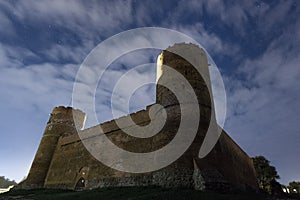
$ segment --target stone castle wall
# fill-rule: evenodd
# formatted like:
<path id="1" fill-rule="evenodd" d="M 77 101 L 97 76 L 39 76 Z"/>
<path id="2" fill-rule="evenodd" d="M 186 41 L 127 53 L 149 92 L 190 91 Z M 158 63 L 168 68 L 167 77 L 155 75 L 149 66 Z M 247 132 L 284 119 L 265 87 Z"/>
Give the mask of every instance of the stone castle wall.
<path id="1" fill-rule="evenodd" d="M 191 44 L 177 44 L 162 52 L 159 58 L 156 103 L 164 106 L 167 116 L 167 120 L 162 130 L 154 136 L 147 138 L 137 138 L 124 133 L 116 123 L 116 121 L 131 117 L 137 125 L 144 126 L 150 123 L 149 112 L 151 105 L 142 111 L 83 130 L 80 130 L 85 119 L 85 115 L 80 111 L 62 107 L 54 108 L 46 128 L 41 142 L 27 179 L 18 186 L 22 188 L 34 188 L 38 187 L 76 189 L 81 188 L 86 189 L 111 186 L 135 186 L 156 185 L 166 187 L 186 187 L 202 190 L 257 189 L 257 185 L 252 161 L 244 151 L 223 131 L 217 143 L 211 152 L 202 159 L 198 158 L 198 153 L 211 120 L 214 119 L 214 108 L 209 93 L 211 86 L 206 84 L 204 80 L 209 80 L 209 72 L 205 51 Z M 180 158 L 170 165 L 162 169 L 148 173 L 136 174 L 118 171 L 103 164 L 92 156 L 84 146 L 84 141 L 95 140 L 99 137 L 107 137 L 120 148 L 133 152 L 141 153 L 154 151 L 167 145 L 176 135 L 180 121 L 181 114 L 180 107 L 186 105 L 193 106 L 199 106 L 201 115 L 198 123 L 199 127 L 195 138 L 191 146 Z M 190 105 L 189 98 L 184 102 L 179 102 L 172 91 L 160 84 L 167 83 L 174 84 L 177 90 L 184 89 L 178 82 L 176 76 L 170 75 L 165 65 L 177 70 L 188 81 L 196 93 L 199 104 L 195 105 Z M 195 58 L 196 68 L 187 61 L 173 52 L 179 49 L 186 53 L 196 52 L 197 56 Z M 195 69 L 199 69 L 204 76 L 200 75 Z M 130 129 L 131 125 L 121 128 Z"/>
<path id="2" fill-rule="evenodd" d="M 74 134 L 64 134 L 59 140 L 46 178 L 44 187 L 51 188 L 56 188 L 75 189 L 76 185 L 82 177 L 85 181 L 85 188 L 92 188 L 114 186 L 138 186 L 155 185 L 167 187 L 181 187 L 200 188 L 210 190 L 220 190 L 236 188 L 239 189 L 246 189 L 253 188 L 256 183 L 252 161 L 242 149 L 223 131 L 218 142 L 209 155 L 200 160 L 196 155 L 191 155 L 189 151 L 182 156 L 183 157 L 171 165 L 161 170 L 154 172 L 142 174 L 133 174 L 118 171 L 108 167 L 97 160 L 87 151 L 76 131 Z M 165 146 L 165 144 L 158 144 L 155 142 L 161 140 L 159 135 L 149 139 L 139 140 L 126 134 L 120 130 L 114 120 L 82 131 L 86 138 L 93 137 L 103 137 L 102 132 L 95 136 L 95 133 L 100 125 L 104 131 L 106 136 L 121 147 L 121 148 L 136 152 L 143 152 L 145 149 L 150 150 L 157 149 L 157 145 Z M 149 122 L 148 113 L 148 109 L 131 115 L 132 118 L 139 124 L 144 124 Z"/>

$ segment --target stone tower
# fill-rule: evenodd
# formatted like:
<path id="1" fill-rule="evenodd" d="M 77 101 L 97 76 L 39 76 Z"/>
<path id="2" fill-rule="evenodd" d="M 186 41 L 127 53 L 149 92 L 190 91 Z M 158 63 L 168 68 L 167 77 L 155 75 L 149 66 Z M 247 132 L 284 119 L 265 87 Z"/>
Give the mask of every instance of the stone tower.
<path id="1" fill-rule="evenodd" d="M 75 125 L 81 124 L 82 126 L 77 129 L 78 130 L 82 129 L 84 125 L 85 117 L 85 113 L 79 110 L 72 109 L 71 107 L 66 107 L 60 106 L 54 108 L 51 113 L 50 117 L 43 134 L 38 150 L 36 154 L 28 175 L 27 179 L 20 185 L 25 188 L 28 187 L 33 188 L 31 187 L 39 188 L 44 187 L 44 182 L 48 172 L 52 159 L 54 153 L 58 143 L 59 138 L 63 135 L 69 135 L 77 132 Z M 79 123 L 74 123 L 76 121 Z"/>
<path id="2" fill-rule="evenodd" d="M 157 58 L 157 74 L 156 97 L 156 103 L 163 106 L 167 114 L 167 120 L 162 131 L 163 134 L 159 137 L 160 142 L 165 140 L 164 145 L 168 144 L 178 133 L 179 127 L 184 120 L 194 122 L 194 126 L 185 126 L 184 131 L 185 138 L 191 138 L 190 132 L 197 130 L 196 136 L 189 147 L 181 157 L 162 171 L 159 178 L 167 180 L 172 177 L 171 181 L 164 181 L 170 187 L 193 187 L 194 159 L 198 157 L 199 149 L 202 143 L 211 120 L 211 116 L 213 109 L 213 105 L 209 93 L 211 90 L 208 65 L 208 61 L 204 50 L 193 44 L 180 43 L 172 46 L 163 51 Z M 176 181 L 176 177 L 181 177 L 181 181 Z M 183 138 L 180 145 L 181 145 L 186 141 Z M 170 175 L 171 174 L 176 174 L 176 176 Z"/>
<path id="3" fill-rule="evenodd" d="M 171 130 L 174 130 L 174 124 L 180 124 L 179 117 L 184 115 L 180 111 L 180 107 L 186 107 L 188 106 L 192 107 L 191 112 L 184 118 L 189 118 L 189 120 L 198 120 L 199 122 L 198 132 L 192 145 L 190 150 L 194 148 L 193 152 L 190 155 L 196 156 L 202 143 L 206 133 L 206 131 L 211 123 L 216 121 L 215 115 L 214 104 L 210 94 L 212 94 L 211 84 L 208 65 L 208 61 L 205 50 L 194 44 L 180 43 L 172 46 L 163 51 L 158 57 L 157 64 L 157 75 L 156 98 L 156 103 L 161 104 L 167 110 L 168 116 L 168 121 L 171 122 L 170 127 L 165 127 Z M 183 102 L 179 102 L 175 94 L 175 93 L 186 91 L 186 93 Z M 200 117 L 199 118 L 191 116 L 194 112 L 194 108 L 199 108 Z M 189 94 L 193 92 L 197 99 L 196 103 L 190 101 L 191 97 Z M 191 87 L 191 91 L 187 91 L 187 87 L 181 83 L 186 80 Z M 173 85 L 174 91 L 171 91 L 168 87 L 162 86 L 167 84 L 169 85 Z M 175 70 L 179 75 L 174 74 L 173 70 Z M 180 80 L 179 76 L 183 76 Z"/>
<path id="4" fill-rule="evenodd" d="M 157 72 L 156 100 L 156 102 L 166 107 L 174 105 L 180 105 L 173 91 L 163 86 L 161 86 L 167 82 L 175 85 L 178 81 L 178 76 L 174 75 L 174 73 L 170 73 L 169 67 L 170 68 L 174 69 L 182 75 L 183 75 L 185 80 L 187 80 L 192 87 L 196 95 L 198 100 L 201 113 L 201 121 L 209 122 L 211 118 L 212 102 L 209 94 L 209 90 L 211 91 L 209 71 L 208 67 L 208 63 L 205 51 L 201 48 L 196 45 L 192 44 L 180 43 L 172 46 L 163 51 L 158 57 Z M 176 88 L 176 90 L 183 90 L 186 88 Z M 180 83 L 177 87 L 180 87 Z"/>

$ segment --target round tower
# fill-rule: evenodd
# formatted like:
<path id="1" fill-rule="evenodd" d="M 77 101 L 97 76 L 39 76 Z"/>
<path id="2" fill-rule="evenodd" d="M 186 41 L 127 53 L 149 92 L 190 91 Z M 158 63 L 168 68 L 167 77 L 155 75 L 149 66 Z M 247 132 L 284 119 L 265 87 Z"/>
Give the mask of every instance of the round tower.
<path id="1" fill-rule="evenodd" d="M 49 167 L 59 139 L 63 134 L 77 134 L 77 130 L 83 129 L 85 118 L 85 113 L 79 110 L 72 109 L 71 107 L 66 107 L 60 106 L 54 108 L 51 113 L 49 120 L 47 124 L 37 152 L 33 161 L 30 171 L 26 180 L 20 185 L 24 188 L 35 188 L 44 186 L 44 182 L 48 172 Z M 76 130 L 75 123 L 77 127 Z"/>
<path id="2" fill-rule="evenodd" d="M 186 102 L 179 102 L 174 94 L 174 92 L 163 86 L 167 81 L 169 84 L 176 83 L 178 86 L 178 77 L 173 75 L 175 73 L 169 73 L 168 67 L 174 69 L 182 75 L 183 75 L 185 80 L 187 80 L 193 89 L 197 97 L 201 114 L 200 118 L 202 122 L 210 122 L 212 103 L 209 93 L 209 89 L 211 92 L 211 85 L 205 83 L 210 83 L 208 64 L 207 56 L 204 50 L 196 45 L 192 44 L 180 43 L 172 46 L 163 51 L 158 57 L 157 64 L 157 75 L 156 98 L 156 103 L 160 104 L 166 108 L 172 106 L 178 105 L 183 103 L 188 102 L 188 96 Z M 185 90 L 184 86 L 180 88 L 177 87 L 175 92 L 180 92 L 180 90 Z"/>
<path id="3" fill-rule="evenodd" d="M 186 151 L 174 162 L 165 169 L 167 173 L 159 174 L 161 180 L 162 184 L 170 185 L 178 187 L 193 187 L 193 181 L 194 165 L 193 158 L 197 157 L 200 148 L 211 120 L 212 102 L 210 96 L 210 82 L 207 55 L 203 49 L 193 44 L 180 43 L 172 46 L 163 51 L 158 57 L 157 62 L 157 70 L 156 103 L 163 106 L 167 114 L 167 119 L 162 131 L 164 134 L 159 139 L 160 143 L 163 139 L 165 145 L 170 143 L 178 134 L 181 124 L 185 124 L 181 130 L 185 136 L 178 141 L 174 148 L 174 152 L 178 152 L 178 147 L 188 145 Z M 180 177 L 182 181 L 176 182 L 175 177 Z M 197 135 L 191 135 L 195 130 Z M 190 144 L 186 142 L 192 140 Z M 155 140 L 154 145 L 158 144 Z"/>

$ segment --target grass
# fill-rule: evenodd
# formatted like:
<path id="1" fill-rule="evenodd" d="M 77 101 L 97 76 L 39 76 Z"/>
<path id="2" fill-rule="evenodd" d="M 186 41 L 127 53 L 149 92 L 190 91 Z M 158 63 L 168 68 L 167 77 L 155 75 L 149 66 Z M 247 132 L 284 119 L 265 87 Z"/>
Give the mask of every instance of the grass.
<path id="1" fill-rule="evenodd" d="M 176 188 L 168 189 L 157 187 L 116 187 L 114 188 L 107 188 L 97 189 L 86 191 L 78 191 L 78 192 L 66 190 L 39 189 L 31 190 L 14 190 L 1 194 L 0 195 L 0 200 L 20 199 L 35 200 L 87 200 L 85 199 L 91 200 L 95 199 L 108 200 L 120 200 L 124 199 L 133 200 L 162 200 L 160 199 L 169 200 L 188 200 L 199 199 L 204 200 L 208 199 L 221 200 L 258 200 L 269 199 L 264 195 L 257 194 L 251 193 L 247 193 L 225 194 L 204 192 L 188 189 Z"/>

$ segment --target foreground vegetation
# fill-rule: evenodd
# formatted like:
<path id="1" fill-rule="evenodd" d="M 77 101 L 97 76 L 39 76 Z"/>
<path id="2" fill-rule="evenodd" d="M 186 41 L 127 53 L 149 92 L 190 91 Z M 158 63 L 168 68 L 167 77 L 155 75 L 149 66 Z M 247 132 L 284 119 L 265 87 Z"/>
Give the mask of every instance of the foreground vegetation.
<path id="1" fill-rule="evenodd" d="M 5 176 L 0 176 L 0 188 L 8 188 L 10 186 L 18 184 L 13 180 L 8 180 L 10 179 L 3 177 Z"/>
<path id="2" fill-rule="evenodd" d="M 180 200 L 185 199 L 189 200 L 198 199 L 233 200 L 254 200 L 273 199 L 267 195 L 248 193 L 237 193 L 233 194 L 225 193 L 222 194 L 218 193 L 211 193 L 198 191 L 187 189 L 167 189 L 156 187 L 118 187 L 116 188 L 110 188 L 96 189 L 88 191 L 77 191 L 79 192 L 64 190 L 50 190 L 46 189 L 32 190 L 14 190 L 4 193 L 0 195 L 0 200 L 20 199 L 33 200 L 84 200 L 88 199 L 91 200 L 95 199 L 99 200 L 99 199 L 103 200 L 128 199 L 133 200 L 137 199 L 142 200 L 155 199 L 159 200 L 163 199 L 168 200 Z"/>

